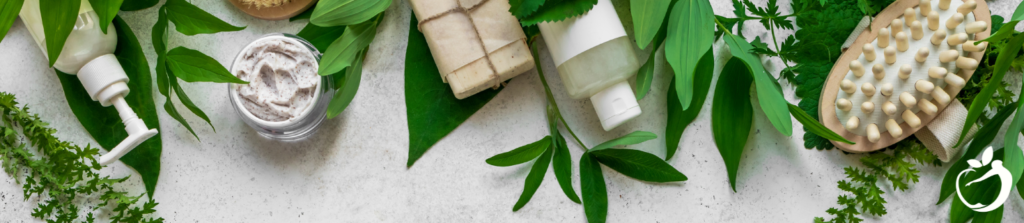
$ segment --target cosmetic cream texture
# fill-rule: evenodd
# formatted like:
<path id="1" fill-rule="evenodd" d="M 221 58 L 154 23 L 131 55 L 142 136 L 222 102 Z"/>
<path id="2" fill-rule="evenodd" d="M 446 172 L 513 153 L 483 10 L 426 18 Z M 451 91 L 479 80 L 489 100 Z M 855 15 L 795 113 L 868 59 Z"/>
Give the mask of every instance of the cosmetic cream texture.
<path id="1" fill-rule="evenodd" d="M 292 120 L 304 113 L 315 100 L 314 96 L 321 79 L 317 72 L 318 63 L 308 49 L 296 40 L 285 37 L 275 36 L 260 39 L 248 45 L 236 59 L 233 69 L 234 75 L 243 80 L 248 81 L 248 85 L 238 84 L 234 86 L 242 105 L 254 116 L 265 121 L 277 122 Z"/>

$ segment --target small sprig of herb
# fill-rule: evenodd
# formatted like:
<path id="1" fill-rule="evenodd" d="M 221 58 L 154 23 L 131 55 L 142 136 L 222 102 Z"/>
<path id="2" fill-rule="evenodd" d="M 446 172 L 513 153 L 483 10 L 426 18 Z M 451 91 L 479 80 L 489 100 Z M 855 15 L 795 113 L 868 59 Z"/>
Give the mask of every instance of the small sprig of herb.
<path id="1" fill-rule="evenodd" d="M 156 202 L 151 199 L 139 206 L 138 202 L 144 195 L 131 196 L 126 192 L 115 190 L 113 185 L 123 182 L 129 178 L 114 178 L 99 175 L 99 171 L 102 167 L 94 158 L 99 155 L 99 149 L 88 146 L 84 148 L 58 139 L 54 136 L 56 129 L 51 128 L 35 114 L 30 114 L 27 106 L 19 107 L 14 95 L 0 91 L 0 119 L 4 123 L 0 128 L 0 162 L 5 172 L 22 184 L 24 191 L 24 199 L 37 198 L 39 202 L 38 207 L 32 210 L 32 216 L 50 222 L 95 222 L 94 212 L 114 204 L 111 222 L 163 222 L 163 218 L 146 218 L 145 216 L 155 212 Z M 80 203 L 85 203 L 90 207 L 85 216 L 80 216 Z"/>

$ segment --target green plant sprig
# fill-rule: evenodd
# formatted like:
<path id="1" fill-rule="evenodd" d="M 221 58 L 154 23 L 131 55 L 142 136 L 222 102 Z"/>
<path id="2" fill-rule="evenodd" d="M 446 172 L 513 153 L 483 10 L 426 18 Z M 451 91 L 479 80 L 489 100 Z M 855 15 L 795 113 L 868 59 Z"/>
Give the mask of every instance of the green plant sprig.
<path id="1" fill-rule="evenodd" d="M 113 205 L 111 222 L 163 222 L 162 218 L 144 218 L 155 211 L 156 202 L 151 199 L 138 206 L 139 202 L 143 195 L 131 196 L 126 192 L 115 190 L 114 185 L 123 182 L 129 178 L 112 178 L 108 176 L 101 176 L 99 172 L 102 167 L 94 158 L 99 155 L 99 149 L 88 146 L 84 148 L 58 139 L 54 136 L 56 129 L 51 128 L 35 114 L 30 114 L 27 106 L 19 107 L 14 95 L 0 91 L 0 119 L 4 123 L 0 128 L 0 162 L 7 173 L 23 186 L 25 200 L 35 197 L 39 200 L 38 207 L 32 210 L 32 216 L 50 222 L 95 222 L 94 212 Z M 93 201 L 98 198 L 98 203 L 85 203 L 93 205 L 84 217 L 79 215 L 80 203 Z"/>

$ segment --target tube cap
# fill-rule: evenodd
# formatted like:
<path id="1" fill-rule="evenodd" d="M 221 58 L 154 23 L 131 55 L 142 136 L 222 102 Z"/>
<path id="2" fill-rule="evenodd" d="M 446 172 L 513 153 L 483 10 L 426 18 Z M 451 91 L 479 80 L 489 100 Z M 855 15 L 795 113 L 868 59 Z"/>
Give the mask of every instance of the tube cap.
<path id="1" fill-rule="evenodd" d="M 641 110 L 631 87 L 627 82 L 620 82 L 592 96 L 591 100 L 598 116 L 605 131 L 611 130 L 641 114 Z"/>

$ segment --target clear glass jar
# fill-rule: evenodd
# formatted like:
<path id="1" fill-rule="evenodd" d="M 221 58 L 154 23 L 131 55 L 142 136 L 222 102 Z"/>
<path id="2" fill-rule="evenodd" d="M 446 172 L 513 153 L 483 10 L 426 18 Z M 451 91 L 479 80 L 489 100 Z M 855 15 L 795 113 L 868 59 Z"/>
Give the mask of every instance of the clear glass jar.
<path id="1" fill-rule="evenodd" d="M 310 104 L 296 116 L 283 121 L 269 121 L 256 117 L 242 103 L 242 99 L 236 89 L 239 84 L 228 84 L 229 97 L 235 110 L 246 124 L 255 129 L 258 134 L 271 139 L 283 141 L 297 141 L 302 140 L 314 134 L 326 118 L 326 111 L 335 91 L 333 87 L 334 80 L 332 75 L 320 76 L 317 86 Z M 261 37 L 247 44 L 236 56 L 232 63 L 230 72 L 237 76 L 239 62 L 243 59 L 242 55 L 256 43 L 269 38 L 282 38 L 296 41 L 306 48 L 311 56 L 315 58 L 314 67 L 318 67 L 322 54 L 309 42 L 302 38 L 292 34 L 278 33 L 273 33 Z"/>

